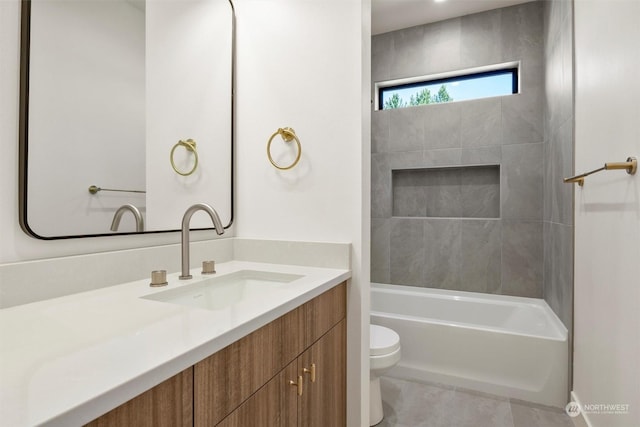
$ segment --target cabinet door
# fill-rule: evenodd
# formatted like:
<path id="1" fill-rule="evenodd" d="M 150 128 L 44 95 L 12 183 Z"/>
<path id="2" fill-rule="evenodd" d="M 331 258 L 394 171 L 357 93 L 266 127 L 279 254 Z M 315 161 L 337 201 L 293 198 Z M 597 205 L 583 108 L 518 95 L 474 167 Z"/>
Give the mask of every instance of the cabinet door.
<path id="1" fill-rule="evenodd" d="M 192 403 L 193 393 L 193 368 L 191 367 L 138 396 L 89 423 L 87 426 L 96 427 L 191 427 L 193 423 L 193 407 Z"/>
<path id="2" fill-rule="evenodd" d="M 346 425 L 346 320 L 343 319 L 309 349 L 302 354 L 298 360 L 298 371 L 304 375 L 304 391 L 299 400 L 298 415 L 299 427 L 324 427 L 328 426 L 339 427 Z M 304 372 L 304 368 L 311 371 L 315 363 L 315 382 L 311 382 L 311 372 Z"/>
<path id="3" fill-rule="evenodd" d="M 298 356 L 303 351 L 302 336 L 302 309 L 298 308 L 275 320 L 195 365 L 194 392 L 195 414 L 195 427 L 205 427 L 212 426 L 217 424 Z"/>
<path id="4" fill-rule="evenodd" d="M 293 361 L 272 379 L 223 420 L 217 427 L 297 427 L 297 387 L 290 385 L 290 381 L 297 382 L 297 361 Z"/>

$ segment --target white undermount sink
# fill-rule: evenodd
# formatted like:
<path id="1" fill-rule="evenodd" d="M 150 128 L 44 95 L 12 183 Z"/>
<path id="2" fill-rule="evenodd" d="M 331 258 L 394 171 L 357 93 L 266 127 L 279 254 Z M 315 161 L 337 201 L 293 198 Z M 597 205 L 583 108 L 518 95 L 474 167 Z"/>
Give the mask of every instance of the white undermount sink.
<path id="1" fill-rule="evenodd" d="M 240 304 L 257 302 L 274 294 L 288 284 L 304 276 L 300 275 L 252 270 L 242 270 L 227 275 L 209 278 L 190 285 L 183 286 L 179 288 L 164 291 L 142 297 L 149 300 L 164 302 L 211 310 L 222 310 Z"/>

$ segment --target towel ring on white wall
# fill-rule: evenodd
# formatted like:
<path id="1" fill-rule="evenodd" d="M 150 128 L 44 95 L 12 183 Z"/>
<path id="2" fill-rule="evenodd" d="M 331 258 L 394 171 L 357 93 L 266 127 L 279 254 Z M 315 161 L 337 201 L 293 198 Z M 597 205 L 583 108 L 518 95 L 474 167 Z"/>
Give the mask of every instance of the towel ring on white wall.
<path id="1" fill-rule="evenodd" d="M 296 166 L 299 161 L 301 157 L 301 151 L 302 151 L 300 142 L 293 128 L 286 127 L 284 128 L 280 128 L 274 133 L 270 136 L 267 146 L 267 152 L 268 158 L 272 165 L 276 168 L 280 170 L 287 170 L 291 169 Z M 272 157 L 270 149 L 271 149 L 271 144 L 273 140 L 276 135 L 281 135 L 283 141 L 288 143 L 295 139 L 297 147 L 297 155 L 293 163 L 287 166 L 281 166 L 276 163 Z"/>
<path id="2" fill-rule="evenodd" d="M 186 140 L 179 140 L 173 147 L 170 154 L 170 161 L 174 171 L 180 175 L 185 176 L 191 175 L 197 169 L 198 163 L 198 154 L 196 148 L 196 142 L 192 139 L 188 139 Z M 194 164 L 192 169 L 186 172 L 180 171 L 175 164 L 174 159 L 174 153 L 177 147 L 182 146 L 193 153 L 195 157 Z"/>

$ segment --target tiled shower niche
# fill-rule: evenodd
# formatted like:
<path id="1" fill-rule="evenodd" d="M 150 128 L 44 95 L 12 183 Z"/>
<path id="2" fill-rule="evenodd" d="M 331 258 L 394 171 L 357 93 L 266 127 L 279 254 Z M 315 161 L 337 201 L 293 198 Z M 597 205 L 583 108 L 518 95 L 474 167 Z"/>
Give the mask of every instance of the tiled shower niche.
<path id="1" fill-rule="evenodd" d="M 396 217 L 450 218 L 500 218 L 500 165 L 483 165 L 481 166 L 472 166 L 392 170 L 392 215 Z"/>

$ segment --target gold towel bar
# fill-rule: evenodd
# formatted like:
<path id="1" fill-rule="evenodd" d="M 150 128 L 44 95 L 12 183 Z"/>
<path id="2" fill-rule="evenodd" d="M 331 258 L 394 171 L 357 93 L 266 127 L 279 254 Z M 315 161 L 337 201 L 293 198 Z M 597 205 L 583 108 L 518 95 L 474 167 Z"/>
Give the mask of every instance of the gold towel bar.
<path id="1" fill-rule="evenodd" d="M 634 157 L 628 157 L 626 162 L 615 162 L 605 163 L 603 167 L 596 169 L 586 173 L 567 178 L 563 178 L 565 183 L 578 183 L 579 186 L 583 186 L 585 178 L 590 175 L 604 170 L 614 170 L 625 169 L 629 175 L 634 175 L 637 170 L 637 159 Z"/>
<path id="2" fill-rule="evenodd" d="M 96 194 L 100 191 L 119 192 L 142 193 L 146 193 L 146 191 L 142 190 L 132 190 L 114 189 L 102 188 L 95 185 L 91 185 L 88 189 L 88 191 L 92 194 Z"/>

